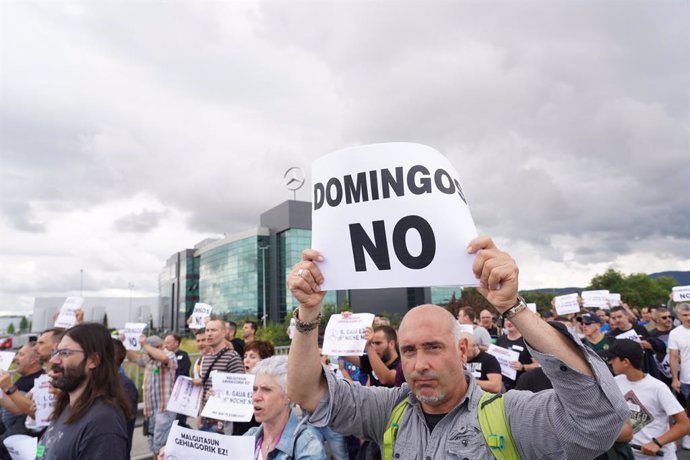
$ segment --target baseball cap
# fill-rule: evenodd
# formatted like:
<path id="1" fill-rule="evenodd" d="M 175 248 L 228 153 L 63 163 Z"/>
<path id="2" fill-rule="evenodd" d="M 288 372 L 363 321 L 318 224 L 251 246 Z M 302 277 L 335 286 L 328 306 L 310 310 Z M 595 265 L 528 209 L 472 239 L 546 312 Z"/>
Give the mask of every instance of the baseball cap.
<path id="1" fill-rule="evenodd" d="M 160 347 L 163 342 L 161 338 L 157 336 L 153 335 L 147 337 L 147 343 L 153 347 L 156 348 Z"/>
<path id="2" fill-rule="evenodd" d="M 629 339 L 614 339 L 607 350 L 603 350 L 602 354 L 610 358 L 617 357 L 621 359 L 627 358 L 636 368 L 640 369 L 642 364 L 643 356 L 644 352 L 639 342 Z"/>
<path id="3" fill-rule="evenodd" d="M 589 312 L 577 317 L 577 320 L 582 322 L 585 324 L 590 324 L 594 323 L 601 324 L 601 320 L 597 314 Z"/>

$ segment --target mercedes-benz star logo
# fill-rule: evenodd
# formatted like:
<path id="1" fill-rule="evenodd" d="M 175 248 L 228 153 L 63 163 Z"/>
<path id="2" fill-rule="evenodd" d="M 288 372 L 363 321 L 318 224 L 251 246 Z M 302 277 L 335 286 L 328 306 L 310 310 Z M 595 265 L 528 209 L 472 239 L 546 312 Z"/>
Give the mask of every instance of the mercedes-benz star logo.
<path id="1" fill-rule="evenodd" d="M 290 190 L 294 192 L 302 187 L 305 181 L 305 175 L 301 168 L 297 167 L 291 167 L 285 172 L 284 177 L 284 182 L 286 187 Z"/>

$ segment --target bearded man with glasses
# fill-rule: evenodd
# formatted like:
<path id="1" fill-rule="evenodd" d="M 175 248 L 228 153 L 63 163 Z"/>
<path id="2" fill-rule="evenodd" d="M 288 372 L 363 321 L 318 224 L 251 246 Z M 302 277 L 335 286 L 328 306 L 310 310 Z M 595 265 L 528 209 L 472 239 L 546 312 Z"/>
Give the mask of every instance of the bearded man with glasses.
<path id="1" fill-rule="evenodd" d="M 52 351 L 48 374 L 51 379 L 51 385 L 60 390 L 56 402 L 51 424 L 39 442 L 36 458 L 49 460 L 66 459 L 129 459 L 130 447 L 125 420 L 130 416 L 130 407 L 119 377 L 112 340 L 104 325 L 93 323 L 83 323 L 66 330 L 56 349 Z"/>

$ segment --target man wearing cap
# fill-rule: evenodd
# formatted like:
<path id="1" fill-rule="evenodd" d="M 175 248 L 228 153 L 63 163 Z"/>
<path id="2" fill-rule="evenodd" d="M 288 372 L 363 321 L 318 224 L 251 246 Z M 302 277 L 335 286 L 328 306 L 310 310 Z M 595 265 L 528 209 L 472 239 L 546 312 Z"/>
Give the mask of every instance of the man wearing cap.
<path id="1" fill-rule="evenodd" d="M 606 335 L 601 332 L 601 319 L 597 314 L 589 312 L 577 317 L 577 321 L 582 324 L 582 329 L 585 335 L 583 339 L 583 343 L 591 348 L 610 366 L 608 358 L 604 352 L 609 348 L 610 342 Z"/>
<path id="2" fill-rule="evenodd" d="M 690 420 L 670 390 L 664 383 L 642 371 L 643 350 L 638 342 L 627 339 L 619 339 L 613 341 L 606 353 L 609 357 L 615 375 L 615 380 L 630 408 L 630 418 L 633 428 L 633 443 L 640 446 L 639 452 L 635 451 L 635 457 L 641 459 L 653 459 L 661 450 L 664 459 L 676 459 L 675 441 L 690 433 Z"/>
<path id="3" fill-rule="evenodd" d="M 144 395 L 144 407 L 145 425 L 144 432 L 148 439 L 149 448 L 155 456 L 165 444 L 172 424 L 175 419 L 175 413 L 165 411 L 175 380 L 175 374 L 177 366 L 176 354 L 163 347 L 163 340 L 159 337 L 154 335 L 147 337 L 142 335 L 139 341 L 144 354 L 138 355 L 134 350 L 127 350 L 127 356 L 128 360 L 144 367 L 144 381 L 142 387 Z"/>

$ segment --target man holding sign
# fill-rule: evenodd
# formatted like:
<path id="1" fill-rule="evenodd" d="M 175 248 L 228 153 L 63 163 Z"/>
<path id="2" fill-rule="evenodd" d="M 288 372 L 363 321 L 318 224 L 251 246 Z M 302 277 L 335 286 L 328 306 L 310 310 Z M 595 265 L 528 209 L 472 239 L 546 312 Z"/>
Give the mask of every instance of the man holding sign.
<path id="1" fill-rule="evenodd" d="M 387 424 L 394 407 L 403 401 L 408 403 L 402 415 L 389 452 L 395 459 L 446 458 L 449 452 L 460 458 L 487 459 L 494 457 L 483 436 L 477 419 L 479 400 L 483 393 L 469 373 L 463 372 L 462 363 L 467 351 L 467 341 L 462 339 L 459 325 L 447 310 L 433 305 L 423 305 L 413 309 L 403 318 L 398 335 L 403 370 L 407 384 L 397 388 L 370 388 L 337 380 L 320 365 L 317 330 L 324 293 L 321 288 L 324 278 L 316 263 L 325 260 L 319 252 L 307 249 L 288 277 L 288 286 L 300 305 L 295 312 L 297 330 L 290 349 L 288 388 L 290 399 L 307 411 L 308 421 L 316 426 L 329 425 L 338 432 L 360 436 L 383 445 Z M 617 437 L 628 415 L 628 409 L 605 364 L 591 351 L 574 338 L 558 331 L 530 311 L 518 296 L 518 267 L 509 255 L 497 249 L 491 238 L 479 237 L 470 242 L 466 252 L 475 255 L 472 271 L 480 283 L 479 291 L 499 312 L 519 329 L 532 352 L 553 382 L 554 389 L 537 394 L 510 391 L 503 397 L 504 409 L 511 435 L 520 458 L 592 458 L 609 448 Z"/>

